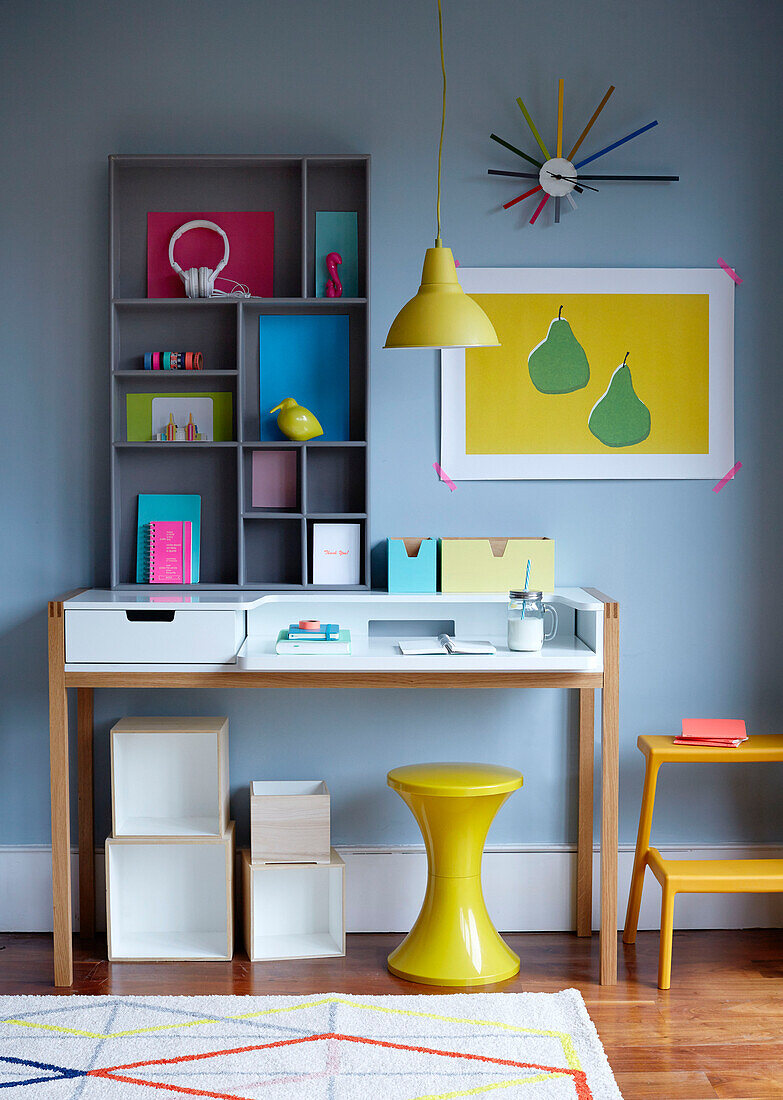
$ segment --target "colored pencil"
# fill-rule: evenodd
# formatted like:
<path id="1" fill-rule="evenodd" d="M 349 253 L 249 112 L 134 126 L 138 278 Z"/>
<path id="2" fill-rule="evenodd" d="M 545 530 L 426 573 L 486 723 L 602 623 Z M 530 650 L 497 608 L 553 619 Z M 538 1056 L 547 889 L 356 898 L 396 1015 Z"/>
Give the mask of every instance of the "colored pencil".
<path id="1" fill-rule="evenodd" d="M 503 209 L 508 209 L 512 206 L 542 189 L 540 185 L 513 199 L 508 202 L 503 204 Z"/>

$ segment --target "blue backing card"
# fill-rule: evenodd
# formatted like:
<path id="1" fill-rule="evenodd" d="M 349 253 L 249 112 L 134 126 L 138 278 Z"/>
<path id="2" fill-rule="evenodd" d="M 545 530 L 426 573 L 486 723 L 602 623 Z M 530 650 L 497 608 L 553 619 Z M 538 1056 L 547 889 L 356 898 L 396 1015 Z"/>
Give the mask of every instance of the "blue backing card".
<path id="1" fill-rule="evenodd" d="M 277 413 L 270 414 L 270 410 L 288 397 L 292 397 L 316 416 L 325 433 L 317 439 L 345 441 L 350 438 L 349 406 L 349 317 L 344 314 L 334 315 L 262 315 L 259 319 L 259 376 L 261 441 L 275 441 L 284 438 L 277 424 Z"/>

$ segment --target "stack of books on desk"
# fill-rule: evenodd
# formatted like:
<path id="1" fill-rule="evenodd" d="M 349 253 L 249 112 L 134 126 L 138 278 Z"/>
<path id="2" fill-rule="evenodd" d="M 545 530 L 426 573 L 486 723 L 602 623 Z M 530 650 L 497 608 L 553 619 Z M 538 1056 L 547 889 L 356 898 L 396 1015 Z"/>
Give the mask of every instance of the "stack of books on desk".
<path id="1" fill-rule="evenodd" d="M 351 655 L 351 640 L 350 629 L 340 629 L 338 624 L 309 623 L 306 625 L 300 624 L 293 624 L 279 632 L 276 647 L 276 653 L 281 654 L 320 655 Z"/>
<path id="2" fill-rule="evenodd" d="M 717 747 L 737 747 L 748 739 L 744 720 L 726 719 L 683 719 L 682 724 L 682 734 L 674 738 L 675 744 Z"/>

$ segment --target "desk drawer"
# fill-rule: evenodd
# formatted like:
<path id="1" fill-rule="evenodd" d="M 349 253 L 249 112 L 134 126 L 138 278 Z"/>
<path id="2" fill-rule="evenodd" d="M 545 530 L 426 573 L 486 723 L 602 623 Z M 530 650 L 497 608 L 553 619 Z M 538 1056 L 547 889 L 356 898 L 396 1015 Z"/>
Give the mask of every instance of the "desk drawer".
<path id="1" fill-rule="evenodd" d="M 65 609 L 65 658 L 67 663 L 178 664 L 203 664 L 234 663 L 245 634 L 245 616 L 243 611 L 220 610 L 114 609 L 110 610 L 78 609 Z"/>

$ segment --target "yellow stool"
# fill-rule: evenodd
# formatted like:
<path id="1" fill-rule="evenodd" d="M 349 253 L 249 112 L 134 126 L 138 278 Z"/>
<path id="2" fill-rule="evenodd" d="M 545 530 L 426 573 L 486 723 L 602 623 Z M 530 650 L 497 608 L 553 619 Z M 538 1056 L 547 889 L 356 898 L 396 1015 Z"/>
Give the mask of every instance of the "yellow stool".
<path id="1" fill-rule="evenodd" d="M 670 989 L 673 936 L 674 901 L 676 893 L 708 893 L 783 892 L 783 859 L 751 860 L 665 860 L 655 847 L 649 846 L 658 772 L 663 763 L 762 763 L 783 760 L 783 735 L 764 735 L 751 738 L 738 747 L 675 745 L 669 736 L 639 736 L 637 744 L 647 760 L 639 825 L 623 942 L 633 945 L 636 937 L 645 871 L 649 867 L 662 887 L 662 902 L 658 981 L 658 988 Z"/>
<path id="2" fill-rule="evenodd" d="M 422 831 L 428 858 L 428 882 L 422 909 L 410 933 L 388 958 L 388 969 L 397 976 L 417 983 L 463 987 L 501 982 L 519 971 L 519 959 L 499 936 L 487 913 L 481 886 L 481 861 L 486 834 L 501 804 L 524 783 L 521 773 L 508 767 L 465 763 L 434 763 L 400 767 L 388 772 L 387 782 L 408 805 Z"/>

